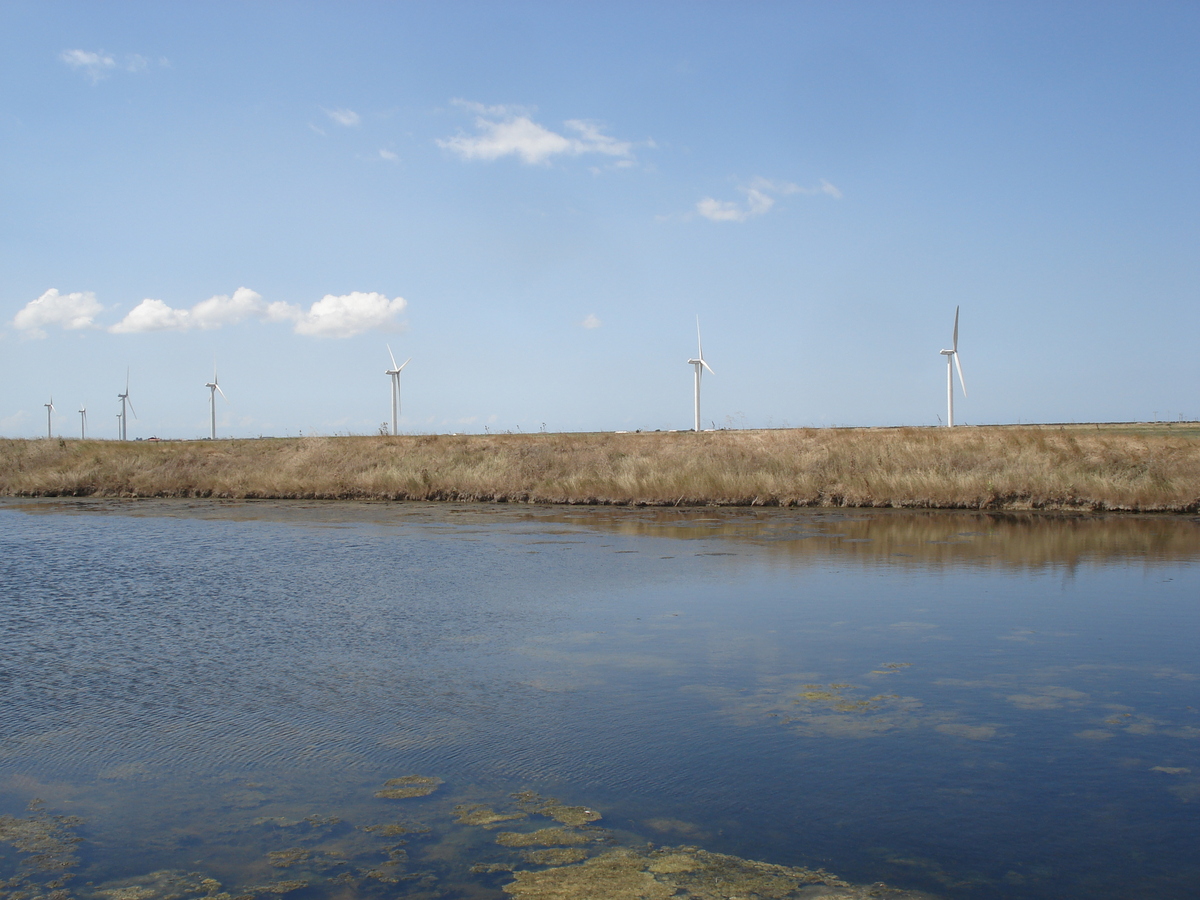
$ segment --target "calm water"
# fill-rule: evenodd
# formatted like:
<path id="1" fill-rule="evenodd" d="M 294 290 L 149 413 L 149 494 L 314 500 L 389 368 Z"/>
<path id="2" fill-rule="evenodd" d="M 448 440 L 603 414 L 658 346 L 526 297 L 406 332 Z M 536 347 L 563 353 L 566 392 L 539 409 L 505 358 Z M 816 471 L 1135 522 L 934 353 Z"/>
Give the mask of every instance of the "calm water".
<path id="1" fill-rule="evenodd" d="M 585 852 L 679 844 L 790 866 L 822 867 L 853 883 L 884 883 L 949 898 L 1196 897 L 1200 875 L 1200 523 L 1193 519 L 1118 518 L 1086 520 L 946 514 L 659 511 L 368 504 L 194 503 L 0 503 L 0 883 L 0 896 L 193 897 L 217 891 L 292 897 L 414 896 L 499 898 L 511 874 L 479 871 L 479 863 L 538 868 L 453 808 L 478 803 L 514 815 L 539 810 L 547 798 L 598 811 Z M 377 798 L 386 780 L 414 774 L 442 780 L 427 797 Z M 504 822 L 516 832 L 555 824 L 546 815 Z"/>

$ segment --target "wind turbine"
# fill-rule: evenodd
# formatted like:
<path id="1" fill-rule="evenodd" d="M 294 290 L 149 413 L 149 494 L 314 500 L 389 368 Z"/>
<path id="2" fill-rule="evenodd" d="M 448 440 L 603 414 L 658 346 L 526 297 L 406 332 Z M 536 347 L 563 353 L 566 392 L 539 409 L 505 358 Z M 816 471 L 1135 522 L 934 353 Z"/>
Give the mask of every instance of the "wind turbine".
<path id="1" fill-rule="evenodd" d="M 50 402 L 44 405 L 47 409 L 47 437 L 52 439 L 51 415 L 54 410 L 53 400 L 51 395 Z"/>
<path id="2" fill-rule="evenodd" d="M 127 380 L 124 393 L 118 394 L 118 398 L 121 402 L 121 411 L 118 415 L 119 420 L 119 439 L 123 441 L 127 439 L 127 422 L 126 409 L 128 405 L 128 411 L 133 413 L 136 419 L 136 413 L 129 398 L 130 394 L 129 389 L 129 372 L 127 368 Z"/>
<path id="3" fill-rule="evenodd" d="M 82 406 L 78 412 L 81 416 L 81 440 L 86 440 L 86 407 Z"/>
<path id="4" fill-rule="evenodd" d="M 216 393 L 220 393 L 224 400 L 228 401 L 226 396 L 219 386 L 216 365 L 214 361 L 214 379 L 210 382 L 204 384 L 210 391 L 210 440 L 216 440 L 215 401 Z"/>
<path id="5" fill-rule="evenodd" d="M 398 367 L 389 345 L 387 345 L 393 368 L 384 372 L 391 377 L 391 432 L 393 436 L 397 435 L 398 422 L 400 411 L 401 381 L 400 375 L 404 367 L 411 361 L 411 357 Z"/>
<path id="6" fill-rule="evenodd" d="M 694 431 L 701 432 L 700 405 L 700 393 L 702 373 L 702 369 L 707 369 L 712 374 L 716 375 L 703 357 L 699 323 L 697 315 L 698 354 L 696 358 L 689 359 L 688 364 L 694 366 L 695 372 L 694 404 L 695 410 L 695 424 Z"/>
<path id="7" fill-rule="evenodd" d="M 947 427 L 954 427 L 953 368 L 957 368 L 960 382 L 965 397 L 967 393 L 963 377 L 957 349 L 959 318 L 959 307 L 956 306 L 955 320 L 953 334 L 952 350 L 940 350 L 940 355 L 945 355 L 947 359 L 947 391 L 948 413 Z"/>

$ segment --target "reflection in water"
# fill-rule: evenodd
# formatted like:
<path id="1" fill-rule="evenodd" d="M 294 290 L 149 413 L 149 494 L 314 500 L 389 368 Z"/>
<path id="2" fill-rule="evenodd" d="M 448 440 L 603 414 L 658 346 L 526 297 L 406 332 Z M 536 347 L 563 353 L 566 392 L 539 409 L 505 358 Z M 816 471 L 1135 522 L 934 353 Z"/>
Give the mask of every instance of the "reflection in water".
<path id="1" fill-rule="evenodd" d="M 1200 671 L 1195 664 L 1200 548 L 1195 520 L 1146 517 L 1075 518 L 954 513 L 673 510 L 170 501 L 0 503 L 0 896 L 124 900 L 244 896 L 591 897 L 868 896 L 858 885 L 900 885 L 869 896 L 1046 897 L 1189 896 L 1200 874 L 1193 850 L 1200 837 Z"/>
<path id="2" fill-rule="evenodd" d="M 1195 560 L 1200 538 L 1200 517 L 1044 515 L 1033 513 L 1010 513 L 877 511 L 809 512 L 734 509 L 677 511 L 655 508 L 633 512 L 591 511 L 568 514 L 560 519 L 626 535 L 683 539 L 723 538 L 735 544 L 748 543 L 791 557 L 937 565 L 965 564 L 1025 568 L 1052 566 L 1075 567 L 1082 563 L 1119 562 L 1159 563 Z"/>
<path id="3" fill-rule="evenodd" d="M 1055 565 L 1071 568 L 1083 563 L 1169 563 L 1195 560 L 1200 540 L 1200 516 L 1070 514 L 1011 512 L 875 510 L 783 510 L 772 508 L 630 508 L 319 501 L 188 501 L 52 500 L 48 501 L 0 501 L 0 508 L 19 508 L 28 513 L 117 512 L 127 515 L 338 526 L 355 525 L 444 528 L 455 534 L 496 524 L 526 528 L 549 539 L 530 541 L 530 545 L 559 546 L 579 537 L 578 529 L 628 536 L 700 541 L 720 539 L 736 552 L 738 546 L 753 546 L 784 556 L 929 565 L 966 564 L 1036 568 Z"/>

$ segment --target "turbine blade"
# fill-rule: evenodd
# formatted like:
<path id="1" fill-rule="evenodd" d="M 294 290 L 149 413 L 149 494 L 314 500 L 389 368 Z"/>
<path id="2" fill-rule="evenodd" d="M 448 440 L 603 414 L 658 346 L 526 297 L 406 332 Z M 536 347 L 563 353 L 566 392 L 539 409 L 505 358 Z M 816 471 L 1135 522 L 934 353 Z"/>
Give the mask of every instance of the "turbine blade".
<path id="1" fill-rule="evenodd" d="M 956 306 L 955 322 L 954 324 L 952 350 L 957 351 L 957 346 L 959 326 L 959 307 Z"/>
<path id="2" fill-rule="evenodd" d="M 701 334 L 700 329 L 699 320 L 697 314 L 696 321 L 697 327 L 698 349 L 698 354 L 699 358 L 703 359 Z"/>
<path id="3" fill-rule="evenodd" d="M 715 373 L 708 364 L 702 358 L 699 363 L 712 374 L 715 375 Z"/>
<path id="4" fill-rule="evenodd" d="M 126 402 L 130 410 L 133 414 L 136 420 L 137 416 L 132 404 L 131 400 L 126 396 Z"/>
<path id="5" fill-rule="evenodd" d="M 127 366 L 127 375 L 125 391 L 127 395 L 129 391 L 130 371 Z"/>
<path id="6" fill-rule="evenodd" d="M 224 395 L 223 391 L 214 381 L 214 386 L 217 392 L 220 393 L 224 400 L 228 402 L 226 395 Z"/>
<path id="7" fill-rule="evenodd" d="M 399 366 L 397 371 L 402 371 L 405 366 L 410 362 L 411 362 L 411 357 L 407 359 L 406 359 L 405 363 Z"/>
<path id="8" fill-rule="evenodd" d="M 956 351 L 953 355 L 955 365 L 957 369 L 960 382 L 963 391 L 964 397 L 967 396 L 967 391 L 965 387 L 961 365 L 959 361 L 959 355 Z"/>
<path id="9" fill-rule="evenodd" d="M 386 345 L 388 350 L 389 356 L 391 360 L 392 364 L 392 368 L 394 371 L 397 367 L 394 355 L 390 349 L 390 345 Z"/>

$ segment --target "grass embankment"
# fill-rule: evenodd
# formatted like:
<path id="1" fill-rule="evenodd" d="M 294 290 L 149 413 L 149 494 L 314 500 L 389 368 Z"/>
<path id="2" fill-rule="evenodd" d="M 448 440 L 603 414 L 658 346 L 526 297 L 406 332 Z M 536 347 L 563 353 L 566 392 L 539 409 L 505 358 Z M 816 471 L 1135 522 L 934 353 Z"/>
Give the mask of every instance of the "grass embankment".
<path id="1" fill-rule="evenodd" d="M 176 497 L 448 500 L 673 505 L 711 504 L 994 509 L 1070 509 L 1200 512 L 1200 436 L 1182 429 L 1109 426 L 995 427 L 864 429 L 812 429 L 668 433 L 346 437 L 173 442 L 127 442 L 64 440 L 0 440 L 0 494 L 14 496 Z"/>

